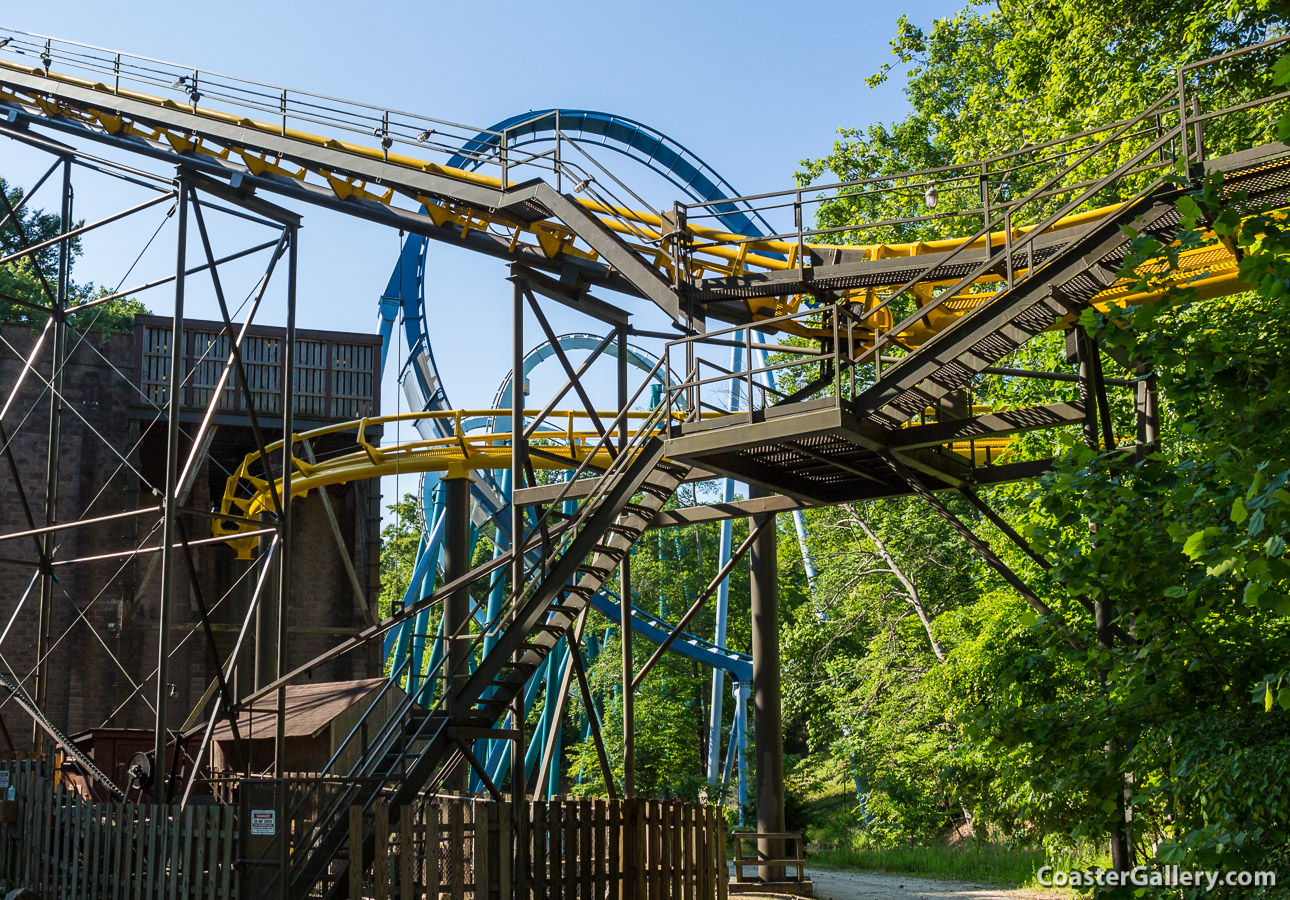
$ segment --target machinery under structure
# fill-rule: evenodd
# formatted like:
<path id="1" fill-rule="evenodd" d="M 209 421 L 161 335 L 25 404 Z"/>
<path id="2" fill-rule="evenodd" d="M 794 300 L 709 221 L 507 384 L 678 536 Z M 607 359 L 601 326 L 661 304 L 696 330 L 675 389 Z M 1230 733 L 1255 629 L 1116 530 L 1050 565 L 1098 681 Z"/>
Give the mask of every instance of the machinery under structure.
<path id="1" fill-rule="evenodd" d="M 630 854 L 617 844 L 525 843 L 521 803 L 556 796 L 565 701 L 576 689 L 611 799 L 634 798 L 633 694 L 665 653 L 681 653 L 713 670 L 707 777 L 745 783 L 744 744 L 752 732 L 755 807 L 760 887 L 795 889 L 784 823 L 776 518 L 791 513 L 811 573 L 801 510 L 848 501 L 915 495 L 930 505 L 1043 617 L 1054 613 L 937 495 L 954 491 L 1025 548 L 977 489 L 1040 476 L 1051 459 L 1010 460 L 1006 448 L 1014 435 L 1074 427 L 1105 452 L 1145 452 L 1157 438 L 1152 377 L 1106 378 L 1102 350 L 1075 324 L 1084 310 L 1156 302 L 1174 283 L 1205 299 L 1241 291 L 1234 250 L 1213 235 L 1175 260 L 1126 264 L 1137 233 L 1171 244 L 1186 227 L 1177 200 L 1212 173 L 1222 173 L 1222 201 L 1242 215 L 1290 207 L 1290 147 L 1263 141 L 1224 156 L 1206 154 L 1206 132 L 1275 110 L 1285 91 L 1216 107 L 1204 89 L 1232 60 L 1276 59 L 1284 37 L 1185 67 L 1158 100 L 1132 117 L 1058 140 L 936 169 L 743 197 L 685 147 L 643 124 L 607 113 L 551 108 L 478 129 L 0 27 L 0 135 L 54 160 L 22 202 L 61 180 L 61 233 L 0 259 L 28 261 L 41 284 L 43 325 L 20 352 L 8 338 L 0 434 L 18 516 L 4 522 L 8 623 L 35 611 L 35 665 L 24 675 L 6 662 L 0 683 L 37 728 L 103 795 L 124 800 L 128 786 L 100 768 L 47 709 L 52 609 L 61 603 L 63 573 L 90 566 L 76 590 L 97 597 L 127 564 L 151 565 L 133 593 L 156 598 L 155 668 L 129 683 L 152 719 L 152 740 L 131 775 L 178 818 L 208 795 L 269 818 L 242 825 L 243 896 L 360 896 L 372 881 L 428 892 L 431 876 L 389 868 L 390 817 L 409 823 L 439 797 L 486 797 L 512 811 L 475 820 L 475 896 L 510 896 L 509 874 L 545 855 L 597 860 L 580 897 Z M 511 363 L 490 409 L 451 407 L 435 363 L 430 242 L 455 245 L 504 261 L 512 288 Z M 380 343 L 296 328 L 301 208 L 361 218 L 407 235 L 379 308 Z M 95 429 L 64 380 L 90 314 L 115 299 L 173 293 L 171 318 L 152 322 L 151 381 L 105 359 L 105 371 L 150 398 L 150 420 L 122 440 Z M 406 596 L 382 618 L 373 600 L 375 554 L 333 509 L 337 489 L 393 474 L 421 474 L 423 534 Z M 652 529 L 716 522 L 723 526 L 718 573 L 673 622 L 649 612 L 632 592 L 631 549 Z M 158 210 L 175 233 L 173 274 L 94 297 L 69 297 L 71 242 Z M 375 679 L 306 780 L 292 766 L 293 691 L 317 677 Z M 818 229 L 806 224 L 822 203 L 894 194 L 979 196 L 967 210 Z M 59 498 L 62 421 L 75 417 L 105 443 L 115 469 L 71 518 Z M 586 667 L 603 627 L 621 641 L 622 773 L 614 775 Z M 977 409 L 965 398 L 980 375 L 1078 381 L 1081 400 L 1012 410 Z M 93 223 L 72 227 L 72 174 L 86 169 L 142 192 L 146 199 Z M 180 709 L 170 672 L 186 640 L 174 627 L 185 597 L 196 612 L 187 632 L 212 658 L 205 680 Z M 1030 339 L 1064 330 L 1077 374 L 1026 371 L 1006 364 Z M 26 423 L 34 384 L 44 409 L 43 486 L 28 486 L 11 438 Z M 750 576 L 751 652 L 726 647 L 730 571 L 747 556 Z M 291 617 L 325 579 L 354 603 L 312 633 Z M 1107 388 L 1132 387 L 1139 426 L 1135 443 L 1120 445 L 1111 427 Z M 906 222 L 943 229 L 944 238 L 900 244 L 830 243 Z M 655 209 L 632 186 L 625 167 L 651 169 L 684 198 Z M 130 508 L 105 514 L 94 503 L 117 476 L 151 485 Z M 234 218 L 260 237 L 221 257 L 211 241 L 215 216 Z M 186 319 L 184 303 L 196 277 L 209 280 L 220 320 Z M 534 407 L 525 385 L 546 360 L 562 367 L 565 385 Z M 382 371 L 400 381 L 411 412 L 380 415 L 374 402 Z M 257 256 L 265 264 L 236 308 L 223 273 Z M 212 468 L 215 425 L 239 428 L 244 454 Z M 700 854 L 709 876 L 684 868 L 686 888 L 725 890 L 723 866 Z M 267 330 L 254 323 L 271 286 L 281 290 L 285 328 Z M 610 409 L 592 400 L 591 366 L 614 359 Z M 587 330 L 557 335 L 547 315 L 555 305 L 587 318 Z M 684 504 L 680 487 L 719 481 L 720 502 Z M 668 839 L 693 811 L 641 813 Z M 717 628 L 710 638 L 687 630 L 715 596 Z M 231 778 L 215 786 L 204 765 L 218 743 Z M 222 566 L 219 597 L 204 596 L 195 573 Z M 721 707 L 729 676 L 736 711 L 728 735 Z M 623 897 L 671 889 L 620 879 Z M 531 890 L 559 893 L 552 861 Z M 58 552 L 71 535 L 94 535 L 76 556 Z M 399 423 L 416 428 L 416 440 L 382 442 Z M 220 637 L 209 613 L 223 603 L 231 625 Z M 505 870 L 482 876 L 484 842 Z M 639 636 L 656 645 L 642 666 L 631 649 Z M 537 693 L 545 698 L 536 732 L 525 734 Z M 748 536 L 735 548 L 731 522 L 748 518 Z M 491 559 L 473 565 L 480 540 L 492 543 Z M 346 499 L 352 511 L 374 501 L 371 493 Z M 0 218 L 21 221 L 6 197 Z M 140 467 L 145 440 L 157 464 Z"/>

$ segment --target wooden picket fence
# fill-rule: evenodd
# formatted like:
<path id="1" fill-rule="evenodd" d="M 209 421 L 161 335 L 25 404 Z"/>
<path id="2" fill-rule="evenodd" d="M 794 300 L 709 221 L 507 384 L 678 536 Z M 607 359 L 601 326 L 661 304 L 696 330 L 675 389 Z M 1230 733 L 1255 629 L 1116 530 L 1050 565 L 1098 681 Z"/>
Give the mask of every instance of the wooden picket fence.
<path id="1" fill-rule="evenodd" d="M 44 896 L 64 898 L 128 898 L 136 900 L 231 900 L 237 896 L 234 872 L 236 829 L 234 808 L 226 806 L 191 806 L 181 812 L 177 806 L 86 802 L 77 792 L 56 784 L 37 766 L 9 768 L 16 806 L 16 821 L 0 826 L 6 880 L 10 885 L 22 885 Z"/>
<path id="2" fill-rule="evenodd" d="M 358 900 L 629 900 L 727 900 L 726 822 L 717 809 L 699 804 L 675 801 L 570 799 L 519 803 L 426 796 L 393 812 L 387 805 L 374 808 L 377 841 L 370 866 L 349 866 L 342 894 Z M 177 805 L 91 802 L 52 777 L 54 767 L 45 759 L 0 761 L 14 796 L 0 804 L 0 875 L 9 886 L 24 886 L 45 897 L 145 900 L 234 900 L 238 895 L 239 845 L 236 805 L 193 805 L 181 811 Z M 372 826 L 358 807 L 350 809 L 351 846 L 362 846 Z"/>
<path id="3" fill-rule="evenodd" d="M 466 900 L 685 900 L 727 900 L 726 822 L 714 808 L 694 803 L 647 800 L 558 800 L 520 804 L 518 817 L 512 803 L 428 798 L 418 806 L 404 805 L 393 818 L 388 807 L 376 807 L 376 855 L 369 868 L 349 867 L 348 896 L 354 900 Z M 361 846 L 364 830 L 362 811 L 357 806 L 350 811 L 351 846 Z"/>

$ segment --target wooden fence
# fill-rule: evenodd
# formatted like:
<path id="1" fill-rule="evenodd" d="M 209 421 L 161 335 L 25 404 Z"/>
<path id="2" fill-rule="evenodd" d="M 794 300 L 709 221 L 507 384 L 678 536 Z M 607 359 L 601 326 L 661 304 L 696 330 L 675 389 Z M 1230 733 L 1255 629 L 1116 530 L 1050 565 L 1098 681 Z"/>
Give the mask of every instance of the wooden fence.
<path id="1" fill-rule="evenodd" d="M 354 900 L 419 900 L 436 898 L 486 900 L 727 900 L 726 822 L 714 808 L 692 803 L 646 800 L 558 800 L 521 804 L 518 817 L 512 803 L 433 799 L 415 807 L 401 806 L 396 817 L 385 807 L 375 809 L 377 840 L 374 860 L 366 871 L 350 866 L 348 896 Z M 350 812 L 351 846 L 360 846 L 365 826 L 360 808 Z"/>
<path id="2" fill-rule="evenodd" d="M 14 789 L 14 821 L 0 827 L 0 840 L 7 884 L 24 886 L 46 896 L 64 898 L 125 898 L 132 900 L 232 900 L 236 895 L 234 871 L 236 833 L 234 808 L 225 806 L 191 806 L 180 813 L 177 806 L 86 802 L 74 791 L 53 783 L 40 766 L 8 765 L 10 784 Z"/>
<path id="3" fill-rule="evenodd" d="M 376 839 L 370 866 L 349 866 L 342 894 L 358 900 L 624 900 L 727 900 L 726 825 L 718 810 L 695 803 L 647 800 L 559 800 L 514 804 L 425 796 L 394 811 L 383 805 L 374 809 Z M 48 760 L 0 761 L 14 799 L 0 802 L 0 875 L 9 886 L 23 886 L 49 897 L 144 900 L 232 900 L 238 896 L 238 806 L 195 804 L 181 811 L 178 806 L 89 802 L 68 786 L 55 783 Z M 350 809 L 350 847 L 363 846 L 372 826 L 357 807 Z"/>

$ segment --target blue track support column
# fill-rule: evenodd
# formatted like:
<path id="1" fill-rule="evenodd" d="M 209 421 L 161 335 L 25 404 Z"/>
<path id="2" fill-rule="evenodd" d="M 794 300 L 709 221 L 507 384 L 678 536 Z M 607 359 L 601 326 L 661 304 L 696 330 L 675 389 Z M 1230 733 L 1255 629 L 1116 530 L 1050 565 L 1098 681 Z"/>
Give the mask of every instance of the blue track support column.
<path id="1" fill-rule="evenodd" d="M 748 734 L 747 711 L 751 685 L 746 682 L 737 682 L 732 689 L 735 700 L 735 710 L 733 726 L 733 747 L 738 768 L 738 785 L 739 823 L 742 828 L 745 824 L 748 799 L 747 738 Z"/>
<path id="2" fill-rule="evenodd" d="M 378 332 L 382 340 L 380 358 L 380 372 L 384 372 L 393 333 L 401 304 L 398 297 L 382 297 L 379 302 L 379 315 Z"/>
<path id="3" fill-rule="evenodd" d="M 768 517 L 771 523 L 755 538 L 750 549 L 750 592 L 752 633 L 754 728 L 757 759 L 756 770 L 757 832 L 762 833 L 782 833 L 785 828 L 784 816 L 779 623 L 777 537 L 773 513 L 755 517 L 750 527 L 755 527 Z M 759 852 L 764 859 L 783 859 L 783 841 L 776 839 L 758 841 Z M 759 866 L 759 876 L 765 882 L 776 882 L 784 880 L 784 867 Z M 753 496 L 764 496 L 763 492 L 755 488 L 749 492 Z"/>
<path id="4" fill-rule="evenodd" d="M 510 770 L 514 741 L 492 741 L 494 748 L 486 766 L 495 784 L 500 784 L 513 774 Z M 522 697 L 522 710 L 526 716 L 531 710 L 542 682 L 541 677 L 534 677 L 529 680 Z M 523 785 L 523 779 L 519 778 L 517 782 Z"/>
<path id="5" fill-rule="evenodd" d="M 552 757 L 548 772 L 548 783 L 545 787 L 546 799 L 549 800 L 559 795 L 561 761 L 563 750 L 563 737 L 562 718 L 553 718 L 549 726 L 555 730 L 555 740 Z M 565 666 L 570 664 L 566 661 Z"/>
<path id="6" fill-rule="evenodd" d="M 446 583 L 462 577 L 470 568 L 470 479 L 465 471 L 459 473 L 451 472 L 443 483 L 445 503 L 444 577 Z M 445 691 L 447 712 L 456 720 L 467 712 L 460 708 L 456 699 L 457 686 L 468 677 L 469 619 L 470 597 L 468 587 L 446 596 L 443 609 L 443 633 L 447 646 Z M 444 785 L 450 791 L 464 791 L 466 787 L 466 770 L 463 764 L 451 774 Z"/>
<path id="7" fill-rule="evenodd" d="M 803 512 L 799 510 L 793 510 L 792 517 L 801 552 L 808 588 L 813 589 L 816 578 L 816 571 L 810 554 Z"/>
<path id="8" fill-rule="evenodd" d="M 523 281 L 512 278 L 512 377 L 510 430 L 511 434 L 511 479 L 508 496 L 512 548 L 511 575 L 511 595 L 517 598 L 522 594 L 525 572 L 525 558 L 522 551 L 526 543 L 526 523 L 523 509 L 515 502 L 514 492 L 525 486 L 524 466 L 527 449 L 525 434 L 526 424 L 524 410 L 525 393 L 523 380 L 525 299 Z M 515 734 L 509 755 L 511 766 L 511 798 L 517 829 L 517 839 L 522 842 L 525 838 L 523 818 L 520 814 L 522 802 L 527 799 L 527 779 L 524 756 L 524 734 L 527 712 L 536 694 L 535 679 L 530 679 L 529 690 L 524 699 L 517 697 L 513 703 L 509 718 L 511 728 Z"/>
<path id="9" fill-rule="evenodd" d="M 524 760 L 525 780 L 540 774 L 543 751 L 551 728 L 555 703 L 554 692 L 560 681 L 566 660 L 566 651 L 563 644 L 559 644 L 548 656 L 542 669 L 543 673 L 539 680 L 545 686 L 543 707 L 533 730 L 533 738 L 530 742 Z M 544 799 L 550 799 L 545 793 L 547 784 L 534 783 L 534 794 Z M 558 727 L 557 721 L 553 727 Z"/>

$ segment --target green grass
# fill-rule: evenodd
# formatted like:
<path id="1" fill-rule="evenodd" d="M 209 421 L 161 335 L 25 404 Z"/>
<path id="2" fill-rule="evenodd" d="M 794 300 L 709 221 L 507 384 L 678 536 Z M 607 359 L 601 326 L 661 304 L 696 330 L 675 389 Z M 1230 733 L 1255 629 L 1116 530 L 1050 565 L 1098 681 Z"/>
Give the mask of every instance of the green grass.
<path id="1" fill-rule="evenodd" d="M 1002 886 L 1036 886 L 1035 872 L 1047 863 L 1060 868 L 1076 868 L 1104 862 L 1096 851 L 1081 852 L 1051 860 L 1042 849 L 1022 849 L 984 842 L 973 841 L 957 847 L 940 846 L 914 846 L 894 848 L 840 849 L 811 852 L 807 858 L 812 865 L 824 868 L 909 875 Z"/>

